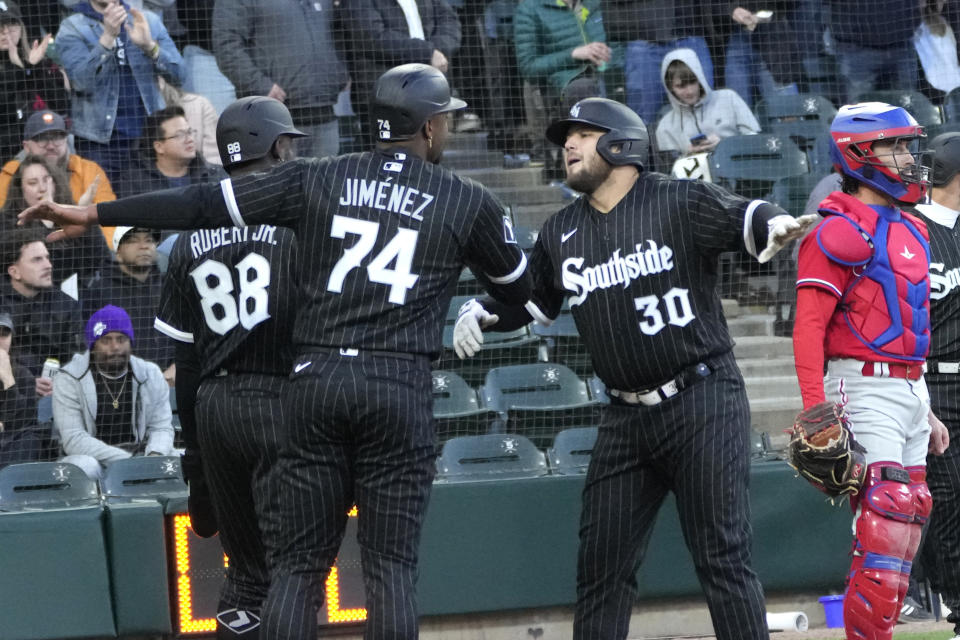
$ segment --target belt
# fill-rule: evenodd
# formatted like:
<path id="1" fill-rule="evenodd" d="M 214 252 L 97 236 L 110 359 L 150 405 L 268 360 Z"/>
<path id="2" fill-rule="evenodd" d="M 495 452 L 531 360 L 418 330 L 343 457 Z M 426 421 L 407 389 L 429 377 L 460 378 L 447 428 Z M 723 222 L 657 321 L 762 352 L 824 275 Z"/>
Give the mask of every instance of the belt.
<path id="1" fill-rule="evenodd" d="M 649 389 L 636 391 L 625 391 L 614 389 L 608 389 L 608 394 L 626 404 L 652 406 L 656 405 L 674 396 L 697 381 L 710 375 L 714 370 L 708 364 L 701 362 L 684 369 L 670 380 L 663 384 Z"/>
<path id="2" fill-rule="evenodd" d="M 420 357 L 426 357 L 419 354 L 414 354 L 410 353 L 378 350 L 371 350 L 341 347 L 340 349 L 334 348 L 311 347 L 306 353 L 314 353 L 330 355 L 335 354 L 345 357 L 385 357 L 409 360 L 413 361 Z"/>
<path id="3" fill-rule="evenodd" d="M 931 373 L 942 374 L 960 374 L 960 362 L 951 362 L 929 361 L 927 363 L 927 371 Z"/>
<path id="4" fill-rule="evenodd" d="M 883 362 L 864 362 L 860 372 L 865 376 L 897 378 L 913 380 L 917 380 L 923 376 L 925 369 L 924 363 L 912 364 L 889 363 Z"/>

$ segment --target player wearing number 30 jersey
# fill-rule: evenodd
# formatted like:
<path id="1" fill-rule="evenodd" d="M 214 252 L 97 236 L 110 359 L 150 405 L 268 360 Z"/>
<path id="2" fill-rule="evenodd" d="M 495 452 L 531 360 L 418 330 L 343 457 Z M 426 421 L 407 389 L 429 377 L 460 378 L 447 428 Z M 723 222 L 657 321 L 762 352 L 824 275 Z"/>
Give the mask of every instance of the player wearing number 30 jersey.
<path id="1" fill-rule="evenodd" d="M 200 185 L 117 201 L 112 208 L 38 207 L 22 214 L 25 220 L 37 215 L 55 219 L 69 235 L 98 218 L 174 228 L 218 227 L 222 225 L 277 224 L 294 229 L 300 251 L 298 270 L 301 292 L 294 333 L 298 356 L 284 394 L 284 410 L 289 413 L 288 436 L 277 465 L 278 499 L 262 520 L 271 561 L 271 585 L 263 613 L 263 637 L 316 639 L 316 604 L 343 537 L 348 510 L 356 503 L 368 616 L 366 638 L 416 638 L 418 631 L 415 588 L 420 530 L 435 470 L 436 442 L 432 412 L 431 360 L 441 351 L 442 325 L 461 268 L 467 264 L 492 295 L 505 304 L 523 304 L 532 293 L 524 255 L 517 245 L 505 210 L 486 188 L 436 166 L 449 135 L 449 112 L 467 106 L 451 96 L 445 76 L 428 65 L 410 64 L 388 70 L 376 83 L 371 113 L 380 143 L 375 151 L 329 158 L 291 161 L 266 172 L 224 181 L 221 185 Z M 255 309 L 252 296 L 244 309 Z"/>

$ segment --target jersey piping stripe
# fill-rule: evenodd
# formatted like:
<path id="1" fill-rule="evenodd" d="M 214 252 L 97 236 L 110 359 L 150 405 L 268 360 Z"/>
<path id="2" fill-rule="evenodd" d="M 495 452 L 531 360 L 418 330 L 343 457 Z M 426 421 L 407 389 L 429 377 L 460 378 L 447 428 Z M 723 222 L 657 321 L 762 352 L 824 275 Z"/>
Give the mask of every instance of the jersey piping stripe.
<path id="1" fill-rule="evenodd" d="M 511 273 L 501 277 L 495 277 L 488 274 L 486 275 L 494 284 L 508 284 L 513 282 L 520 278 L 523 274 L 527 265 L 527 260 L 525 254 L 522 254 L 520 262 L 517 268 Z"/>
<path id="2" fill-rule="evenodd" d="M 746 208 L 744 215 L 744 222 L 743 226 L 744 242 L 747 252 L 754 257 L 758 257 L 758 253 L 756 245 L 756 240 L 753 234 L 752 219 L 754 213 L 759 206 L 763 204 L 770 204 L 763 200 L 752 200 Z"/>
<path id="3" fill-rule="evenodd" d="M 550 318 L 540 310 L 538 306 L 531 300 L 527 301 L 523 307 L 528 311 L 535 321 L 544 326 L 549 326 L 553 323 L 553 319 Z"/>
<path id="4" fill-rule="evenodd" d="M 836 286 L 831 283 L 821 279 L 811 278 L 807 278 L 805 279 L 801 279 L 797 281 L 797 288 L 798 288 L 804 285 L 812 285 L 821 286 L 827 288 L 833 292 L 839 297 L 842 297 L 842 293 Z"/>
<path id="5" fill-rule="evenodd" d="M 194 343 L 194 338 L 193 333 L 179 330 L 163 321 L 159 318 L 155 318 L 154 323 L 154 328 L 165 335 L 176 340 L 187 343 Z"/>
<path id="6" fill-rule="evenodd" d="M 247 226 L 241 215 L 236 200 L 231 179 L 226 177 L 220 184 L 227 210 L 234 225 L 241 228 Z"/>

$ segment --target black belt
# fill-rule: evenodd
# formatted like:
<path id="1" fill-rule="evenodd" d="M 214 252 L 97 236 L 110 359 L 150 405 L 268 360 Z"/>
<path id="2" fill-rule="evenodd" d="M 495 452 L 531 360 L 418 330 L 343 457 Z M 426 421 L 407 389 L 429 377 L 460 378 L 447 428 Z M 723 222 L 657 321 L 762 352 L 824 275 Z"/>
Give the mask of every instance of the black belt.
<path id="1" fill-rule="evenodd" d="M 927 373 L 944 374 L 954 374 L 952 375 L 960 374 L 960 362 L 951 362 L 931 361 L 927 360 Z"/>
<path id="2" fill-rule="evenodd" d="M 306 353 L 314 353 L 328 355 L 337 355 L 345 357 L 384 357 L 395 358 L 413 361 L 421 357 L 426 358 L 424 355 L 401 352 L 377 350 L 373 350 L 349 348 L 344 347 L 338 348 L 311 347 Z M 301 356 L 297 361 L 302 361 L 305 359 Z"/>
<path id="3" fill-rule="evenodd" d="M 704 362 L 700 362 L 685 368 L 665 383 L 651 388 L 635 391 L 625 391 L 614 389 L 608 389 L 608 394 L 626 404 L 652 406 L 656 405 L 676 395 L 693 384 L 715 372 L 716 367 Z"/>

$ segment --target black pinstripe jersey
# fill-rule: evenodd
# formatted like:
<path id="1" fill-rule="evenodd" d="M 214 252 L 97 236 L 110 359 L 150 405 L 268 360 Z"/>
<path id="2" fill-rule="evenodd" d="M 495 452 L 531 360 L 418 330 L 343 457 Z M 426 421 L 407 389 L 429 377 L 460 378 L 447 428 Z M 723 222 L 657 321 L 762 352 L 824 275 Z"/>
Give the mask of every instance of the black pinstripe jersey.
<path id="1" fill-rule="evenodd" d="M 768 218 L 784 213 L 780 208 L 760 200 L 750 201 L 711 184 L 668 178 L 660 174 L 643 174 L 615 208 L 606 214 L 596 211 L 583 196 L 551 217 L 544 225 L 532 253 L 530 268 L 534 281 L 533 304 L 526 306 L 535 319 L 548 322 L 559 314 L 564 298 L 570 297 L 571 311 L 581 336 L 591 354 L 596 373 L 608 387 L 625 390 L 645 389 L 664 382 L 683 368 L 733 348 L 716 289 L 719 253 L 744 249 L 755 256 L 766 246 Z"/>
<path id="2" fill-rule="evenodd" d="M 956 213 L 936 204 L 918 205 L 916 209 L 927 223 L 931 254 L 930 275 L 931 287 L 930 298 L 931 342 L 928 359 L 950 362 L 960 362 L 960 226 L 955 219 Z"/>
<path id="3" fill-rule="evenodd" d="M 266 172 L 223 181 L 219 187 L 204 185 L 126 199 L 97 208 L 103 224 L 135 221 L 139 224 L 158 224 L 150 217 L 162 213 L 164 228 L 189 228 L 227 224 L 278 224 L 294 228 L 300 249 L 299 267 L 301 298 L 294 334 L 298 348 L 321 347 L 354 348 L 434 355 L 441 351 L 441 329 L 459 273 L 465 263 L 493 295 L 510 304 L 523 304 L 530 292 L 525 257 L 514 240 L 512 227 L 503 207 L 485 187 L 411 155 L 380 150 L 330 158 L 293 160 Z"/>
<path id="4" fill-rule="evenodd" d="M 175 339 L 196 344 L 204 378 L 222 368 L 232 372 L 261 372 L 271 374 L 288 374 L 294 357 L 292 338 L 298 291 L 295 269 L 297 250 L 293 231 L 268 224 L 241 228 L 226 227 L 181 233 L 172 250 L 155 323 L 157 330 Z"/>

